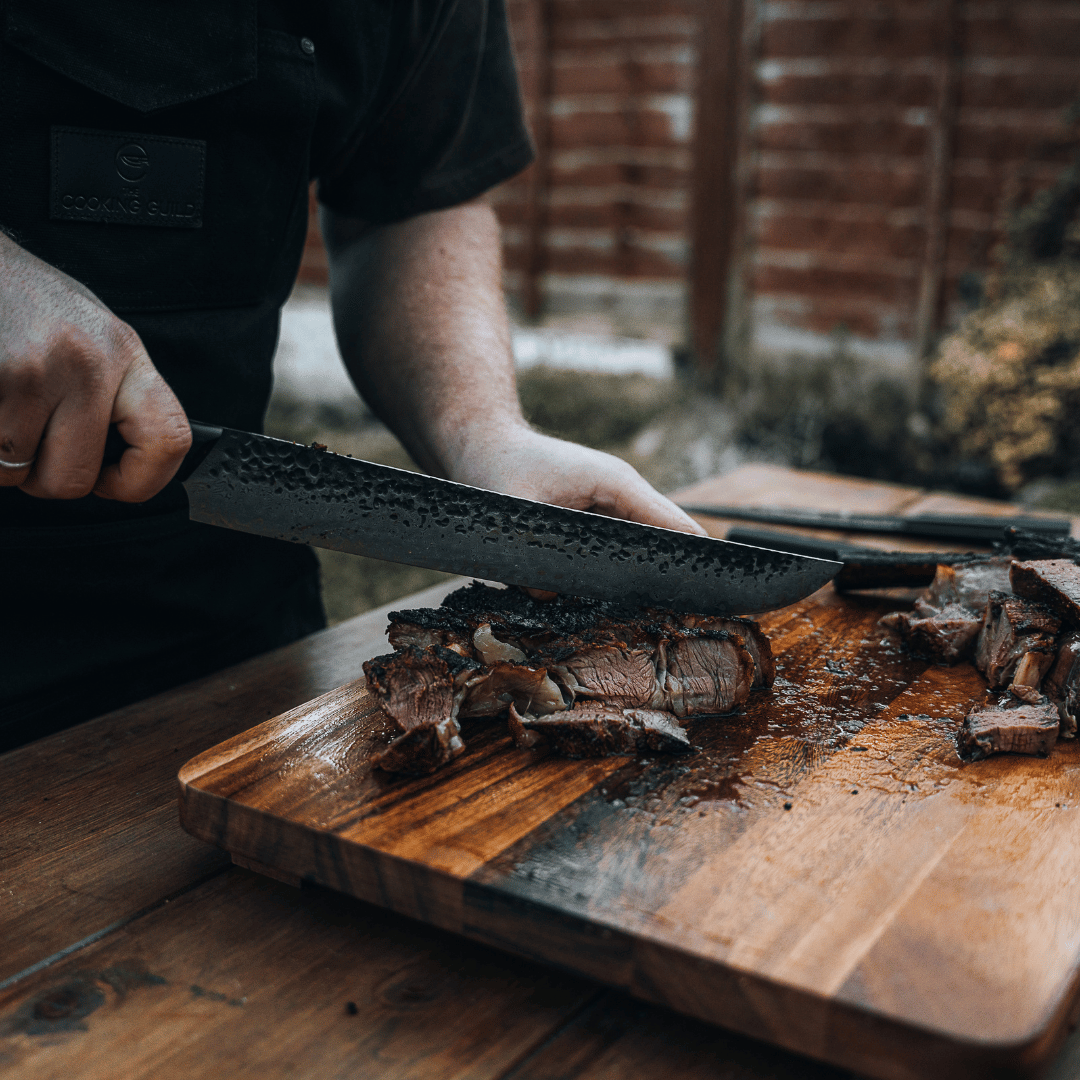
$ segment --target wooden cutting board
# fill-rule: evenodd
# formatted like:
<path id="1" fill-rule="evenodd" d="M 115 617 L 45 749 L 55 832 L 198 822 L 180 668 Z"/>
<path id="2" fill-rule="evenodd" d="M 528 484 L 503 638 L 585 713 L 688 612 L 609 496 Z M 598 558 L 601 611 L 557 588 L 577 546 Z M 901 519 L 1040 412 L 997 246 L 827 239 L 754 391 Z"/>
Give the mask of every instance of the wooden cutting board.
<path id="1" fill-rule="evenodd" d="M 837 596 L 829 586 L 808 600 L 762 619 L 778 659 L 778 682 L 771 692 L 756 691 L 739 715 L 690 722 L 692 757 L 568 761 L 514 748 L 500 723 L 474 722 L 465 729 L 468 752 L 434 777 L 397 779 L 369 769 L 368 754 L 388 733 L 361 679 L 278 717 L 191 760 L 180 772 L 181 819 L 190 832 L 233 853 L 234 861 L 289 880 L 317 882 L 500 948 L 577 971 L 677 1010 L 881 1078 L 1029 1075 L 1051 1057 L 1080 1001 L 1080 744 L 1062 741 L 1047 760 L 1005 756 L 965 765 L 955 755 L 954 730 L 985 684 L 969 665 L 941 669 L 906 655 L 875 623 L 894 604 L 877 598 Z M 883 512 L 920 502 L 895 496 Z"/>

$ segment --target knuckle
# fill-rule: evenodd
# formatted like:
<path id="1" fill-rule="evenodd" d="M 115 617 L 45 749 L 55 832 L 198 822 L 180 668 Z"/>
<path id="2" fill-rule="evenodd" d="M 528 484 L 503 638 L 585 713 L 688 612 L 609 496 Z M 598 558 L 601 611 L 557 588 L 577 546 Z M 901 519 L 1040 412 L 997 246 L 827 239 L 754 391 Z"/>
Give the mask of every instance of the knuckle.
<path id="1" fill-rule="evenodd" d="M 190 450 L 192 443 L 192 434 L 185 416 L 171 417 L 156 439 L 156 448 L 162 457 L 170 458 L 177 457 L 183 457 Z"/>
<path id="2" fill-rule="evenodd" d="M 47 367 L 47 358 L 44 350 L 35 346 L 27 345 L 16 354 L 7 357 L 0 364 L 0 395 L 5 397 L 37 399 L 43 398 L 48 384 Z"/>
<path id="3" fill-rule="evenodd" d="M 100 377 L 108 362 L 107 352 L 96 338 L 77 327 L 69 325 L 65 330 L 61 342 L 61 348 L 64 366 L 68 372 L 81 381 L 88 380 L 95 380 Z"/>
<path id="4" fill-rule="evenodd" d="M 115 351 L 126 359 L 131 359 L 145 352 L 144 346 L 137 332 L 129 324 L 118 319 L 114 319 L 110 329 L 111 342 Z"/>

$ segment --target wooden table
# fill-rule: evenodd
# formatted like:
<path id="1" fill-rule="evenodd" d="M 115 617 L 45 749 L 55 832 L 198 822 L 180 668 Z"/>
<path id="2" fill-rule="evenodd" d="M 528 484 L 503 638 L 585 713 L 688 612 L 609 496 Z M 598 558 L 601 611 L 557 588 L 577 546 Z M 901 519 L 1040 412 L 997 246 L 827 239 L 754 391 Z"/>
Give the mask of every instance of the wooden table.
<path id="1" fill-rule="evenodd" d="M 840 1077 L 843 1073 L 639 1002 L 583 979 L 533 965 L 318 888 L 293 889 L 229 864 L 228 856 L 189 837 L 176 823 L 176 771 L 184 761 L 210 746 L 359 675 L 361 661 L 383 648 L 384 608 L 213 676 L 137 704 L 0 757 L 0 790 L 5 823 L 0 838 L 0 1072 L 22 1077 L 234 1077 L 511 1078 L 515 1080 L 651 1078 L 678 1080 Z M 1005 509 L 975 500 L 930 495 L 911 489 L 761 466 L 748 466 L 682 493 L 687 502 L 716 501 L 901 512 Z M 1080 1075 L 1080 1036 L 1072 1036 L 1049 1073 L 1056 1080 Z M 727 523 L 709 521 L 720 535 Z"/>

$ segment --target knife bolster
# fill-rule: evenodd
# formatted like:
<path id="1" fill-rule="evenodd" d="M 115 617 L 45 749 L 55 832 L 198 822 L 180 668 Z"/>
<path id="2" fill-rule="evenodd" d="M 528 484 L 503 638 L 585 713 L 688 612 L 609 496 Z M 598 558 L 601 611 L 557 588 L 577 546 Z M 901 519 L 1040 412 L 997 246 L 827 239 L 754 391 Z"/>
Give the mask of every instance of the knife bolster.
<path id="1" fill-rule="evenodd" d="M 205 459 L 223 433 L 223 428 L 205 424 L 193 420 L 189 420 L 192 436 L 192 445 L 178 471 L 176 475 L 178 480 L 182 482 L 186 481 Z"/>

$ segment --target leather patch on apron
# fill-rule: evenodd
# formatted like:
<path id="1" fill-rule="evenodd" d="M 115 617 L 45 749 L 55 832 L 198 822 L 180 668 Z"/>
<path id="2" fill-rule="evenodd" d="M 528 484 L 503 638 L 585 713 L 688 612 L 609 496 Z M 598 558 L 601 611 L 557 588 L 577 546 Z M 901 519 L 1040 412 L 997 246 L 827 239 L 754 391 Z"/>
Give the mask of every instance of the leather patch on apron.
<path id="1" fill-rule="evenodd" d="M 181 228 L 201 228 L 207 142 L 199 140 L 74 128 L 52 127 L 50 217 L 55 220 Z"/>

